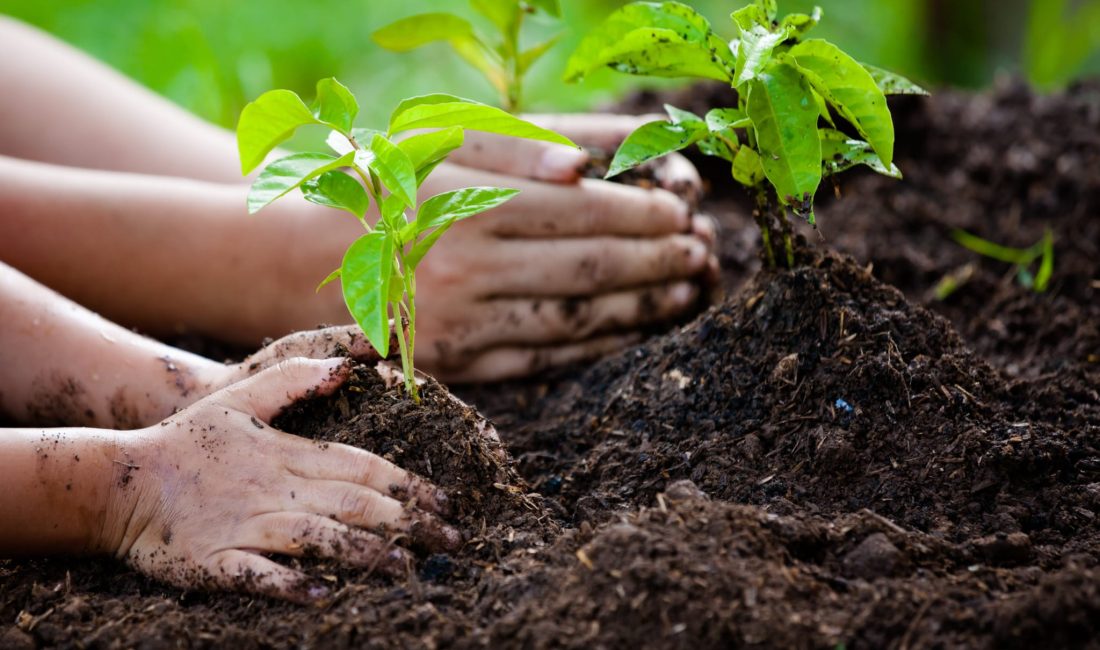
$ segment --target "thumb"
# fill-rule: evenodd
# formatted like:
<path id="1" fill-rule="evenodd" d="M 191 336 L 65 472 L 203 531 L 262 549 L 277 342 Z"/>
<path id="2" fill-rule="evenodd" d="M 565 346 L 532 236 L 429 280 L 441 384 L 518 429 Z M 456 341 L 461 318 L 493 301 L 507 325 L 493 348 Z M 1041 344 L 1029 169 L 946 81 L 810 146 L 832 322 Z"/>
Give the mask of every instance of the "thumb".
<path id="1" fill-rule="evenodd" d="M 287 406 L 299 400 L 316 395 L 327 395 L 332 393 L 344 383 L 351 374 L 351 361 L 341 358 L 319 360 L 296 358 L 281 362 L 253 376 L 236 383 L 210 397 L 224 407 L 242 412 L 267 422 Z"/>
<path id="2" fill-rule="evenodd" d="M 467 167 L 547 182 L 570 183 L 578 181 L 589 159 L 588 154 L 582 150 L 559 144 L 506 137 L 494 134 L 472 131 L 467 131 L 464 145 L 450 155 L 449 161 Z"/>

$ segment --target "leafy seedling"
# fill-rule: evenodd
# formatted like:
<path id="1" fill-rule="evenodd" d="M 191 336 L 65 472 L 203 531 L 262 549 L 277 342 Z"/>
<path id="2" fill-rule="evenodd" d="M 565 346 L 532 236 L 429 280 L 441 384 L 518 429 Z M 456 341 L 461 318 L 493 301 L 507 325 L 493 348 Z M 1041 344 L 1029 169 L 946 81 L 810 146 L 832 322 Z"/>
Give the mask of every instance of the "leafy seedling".
<path id="1" fill-rule="evenodd" d="M 1048 288 L 1054 269 L 1054 239 L 1053 232 L 1047 228 L 1042 239 L 1031 246 L 1023 249 L 1004 246 L 984 239 L 963 230 L 955 230 L 950 234 L 956 242 L 969 250 L 987 258 L 1014 265 L 1015 275 L 1020 285 L 1037 293 L 1044 293 Z M 946 299 L 959 285 L 951 288 L 950 292 L 943 290 L 937 290 L 937 298 Z"/>
<path id="2" fill-rule="evenodd" d="M 738 93 L 737 107 L 712 109 L 704 117 L 667 105 L 669 119 L 644 124 L 622 143 L 606 176 L 611 177 L 649 161 L 694 145 L 704 154 L 725 159 L 731 164 L 733 180 L 749 189 L 758 203 L 754 214 L 762 235 L 765 259 L 769 266 L 777 265 L 772 235 L 777 225 L 782 234 L 787 267 L 795 264 L 788 210 L 816 225 L 813 200 L 822 179 L 862 164 L 879 173 L 898 178 L 902 175 L 893 162 L 894 130 L 885 95 L 928 93 L 901 76 L 856 61 L 829 41 L 805 38 L 823 17 L 819 7 L 810 14 L 792 14 L 778 19 L 776 0 L 759 0 L 731 14 L 740 36 L 730 42 L 715 34 L 708 20 L 687 5 L 676 2 L 637 2 L 624 6 L 586 37 L 568 62 L 565 81 L 578 81 L 604 66 L 633 75 L 711 79 L 729 83 Z"/>
<path id="3" fill-rule="evenodd" d="M 333 78 L 318 81 L 316 101 L 309 106 L 290 90 L 272 90 L 243 108 L 236 134 L 243 174 L 249 174 L 300 127 L 314 125 L 331 130 L 327 142 L 335 153 L 317 152 L 296 153 L 276 159 L 261 171 L 252 186 L 246 203 L 253 214 L 297 188 L 308 202 L 348 211 L 366 231 L 348 247 L 340 267 L 327 277 L 317 289 L 339 278 L 346 306 L 374 348 L 385 358 L 390 354 L 391 327 L 399 344 L 407 391 L 419 402 L 413 364 L 416 330 L 416 269 L 430 249 L 455 223 L 504 204 L 519 192 L 507 188 L 475 187 L 446 192 L 418 203 L 418 190 L 432 171 L 463 143 L 466 129 L 575 146 L 569 139 L 525 121 L 494 107 L 442 93 L 403 100 L 392 113 L 386 132 L 353 127 L 359 106 L 352 92 Z M 374 225 L 366 218 L 372 202 L 379 216 Z M 399 141 L 393 136 L 414 130 L 418 133 Z"/>
<path id="4" fill-rule="evenodd" d="M 518 112 L 522 107 L 523 81 L 526 74 L 559 40 L 560 34 L 527 49 L 521 49 L 520 40 L 524 20 L 529 15 L 540 11 L 554 18 L 561 18 L 560 0 L 471 0 L 472 8 L 488 20 L 496 33 L 493 39 L 485 39 L 470 21 L 454 14 L 437 12 L 418 15 L 400 20 L 374 33 L 373 40 L 390 51 L 404 52 L 435 42 L 447 42 L 461 58 L 482 74 L 500 95 L 501 105 L 510 112 Z"/>

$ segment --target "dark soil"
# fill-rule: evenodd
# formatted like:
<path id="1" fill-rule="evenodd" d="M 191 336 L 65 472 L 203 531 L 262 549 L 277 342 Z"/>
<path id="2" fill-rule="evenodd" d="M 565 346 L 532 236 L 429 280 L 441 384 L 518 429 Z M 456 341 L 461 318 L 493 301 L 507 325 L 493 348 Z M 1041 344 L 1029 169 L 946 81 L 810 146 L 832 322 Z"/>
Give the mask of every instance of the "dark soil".
<path id="1" fill-rule="evenodd" d="M 1100 299 L 1100 83 L 1044 98 L 1012 83 L 980 96 L 946 93 L 898 102 L 900 183 L 857 172 L 840 183 L 841 201 L 822 196 L 819 216 L 827 246 L 806 230 L 797 271 L 759 272 L 756 238 L 739 194 L 725 191 L 728 170 L 705 166 L 714 188 L 704 207 L 718 219 L 730 297 L 688 325 L 588 368 L 538 383 L 515 383 L 467 392 L 493 418 L 517 465 L 477 435 L 478 417 L 430 383 L 423 408 L 412 407 L 367 368 L 337 396 L 301 405 L 277 424 L 289 431 L 370 448 L 450 489 L 466 545 L 452 556 L 421 556 L 407 579 L 395 581 L 315 562 L 305 569 L 339 587 L 326 609 L 302 608 L 240 596 L 187 593 L 150 583 L 111 561 L 0 561 L 0 647 L 452 647 L 601 648 L 660 647 L 1100 647 Z M 1030 246 L 1049 225 L 1058 237 L 1056 271 L 1050 292 L 1036 295 L 1016 285 L 1008 266 L 984 260 L 950 242 L 955 226 L 1006 245 Z M 698 112 L 730 101 L 719 92 L 700 87 L 681 97 L 641 96 L 632 106 L 645 111 L 664 100 Z M 944 302 L 930 296 L 941 277 L 972 263 L 971 280 Z"/>

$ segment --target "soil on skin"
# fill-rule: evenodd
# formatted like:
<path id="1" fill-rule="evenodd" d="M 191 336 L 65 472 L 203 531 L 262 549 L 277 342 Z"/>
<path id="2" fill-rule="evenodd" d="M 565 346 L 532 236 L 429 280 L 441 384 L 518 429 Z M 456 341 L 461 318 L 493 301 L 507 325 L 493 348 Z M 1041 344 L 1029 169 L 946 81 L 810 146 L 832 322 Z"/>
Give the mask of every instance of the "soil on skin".
<path id="1" fill-rule="evenodd" d="M 1100 334 L 1100 83 L 1045 98 L 1010 83 L 979 97 L 950 93 L 898 103 L 898 164 L 907 177 L 902 183 L 857 173 L 841 181 L 842 200 L 822 199 L 819 216 L 831 253 L 805 231 L 797 271 L 758 271 L 756 238 L 738 194 L 723 191 L 729 171 L 704 166 L 715 188 L 704 207 L 722 223 L 720 250 L 731 287 L 730 298 L 676 331 L 553 381 L 515 383 L 467 392 L 492 418 L 517 463 L 514 467 L 473 436 L 479 420 L 430 383 L 423 408 L 412 407 L 367 368 L 340 394 L 297 407 L 277 424 L 302 435 L 364 446 L 453 490 L 456 523 L 468 537 L 463 549 L 450 556 L 420 556 L 407 581 L 395 581 L 310 560 L 306 570 L 334 581 L 338 595 L 326 609 L 307 609 L 242 596 L 187 593 L 150 583 L 115 563 L 96 561 L 0 561 L 0 647 L 293 647 L 524 647 L 528 648 L 729 647 L 1099 647 L 1100 625 Z M 1052 290 L 1039 296 L 1016 285 L 1007 266 L 983 260 L 950 242 L 949 231 L 958 226 L 999 243 L 1030 246 L 1049 225 L 1057 236 L 1057 260 Z M 642 96 L 631 105 L 643 112 L 662 100 L 699 112 L 730 101 L 721 92 L 699 87 L 683 97 Z M 942 276 L 972 262 L 971 280 L 944 302 L 929 294 Z"/>

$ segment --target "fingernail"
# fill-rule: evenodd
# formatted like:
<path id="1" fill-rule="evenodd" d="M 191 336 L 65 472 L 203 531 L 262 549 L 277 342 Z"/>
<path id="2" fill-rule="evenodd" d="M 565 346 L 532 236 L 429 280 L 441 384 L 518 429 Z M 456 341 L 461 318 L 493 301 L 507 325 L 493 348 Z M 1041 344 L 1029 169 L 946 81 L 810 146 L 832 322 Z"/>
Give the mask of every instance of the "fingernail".
<path id="1" fill-rule="evenodd" d="M 671 288 L 669 294 L 670 299 L 675 305 L 682 306 L 688 304 L 695 300 L 697 289 L 693 284 L 687 283 L 678 283 Z"/>
<path id="2" fill-rule="evenodd" d="M 450 498 L 444 490 L 440 489 L 436 489 L 433 495 L 433 499 L 436 510 L 439 514 L 445 515 L 450 513 Z"/>
<path id="3" fill-rule="evenodd" d="M 442 526 L 442 532 L 444 537 L 444 541 L 446 549 L 451 551 L 456 550 L 462 545 L 463 541 L 462 534 L 457 529 L 450 526 Z"/>
<path id="4" fill-rule="evenodd" d="M 693 270 L 701 269 L 705 265 L 708 255 L 707 247 L 702 242 L 694 241 L 689 245 L 688 254 L 688 265 Z"/>
<path id="5" fill-rule="evenodd" d="M 565 181 L 577 179 L 588 160 L 588 155 L 584 151 L 563 146 L 550 146 L 545 149 L 537 169 L 537 176 L 549 180 Z"/>

